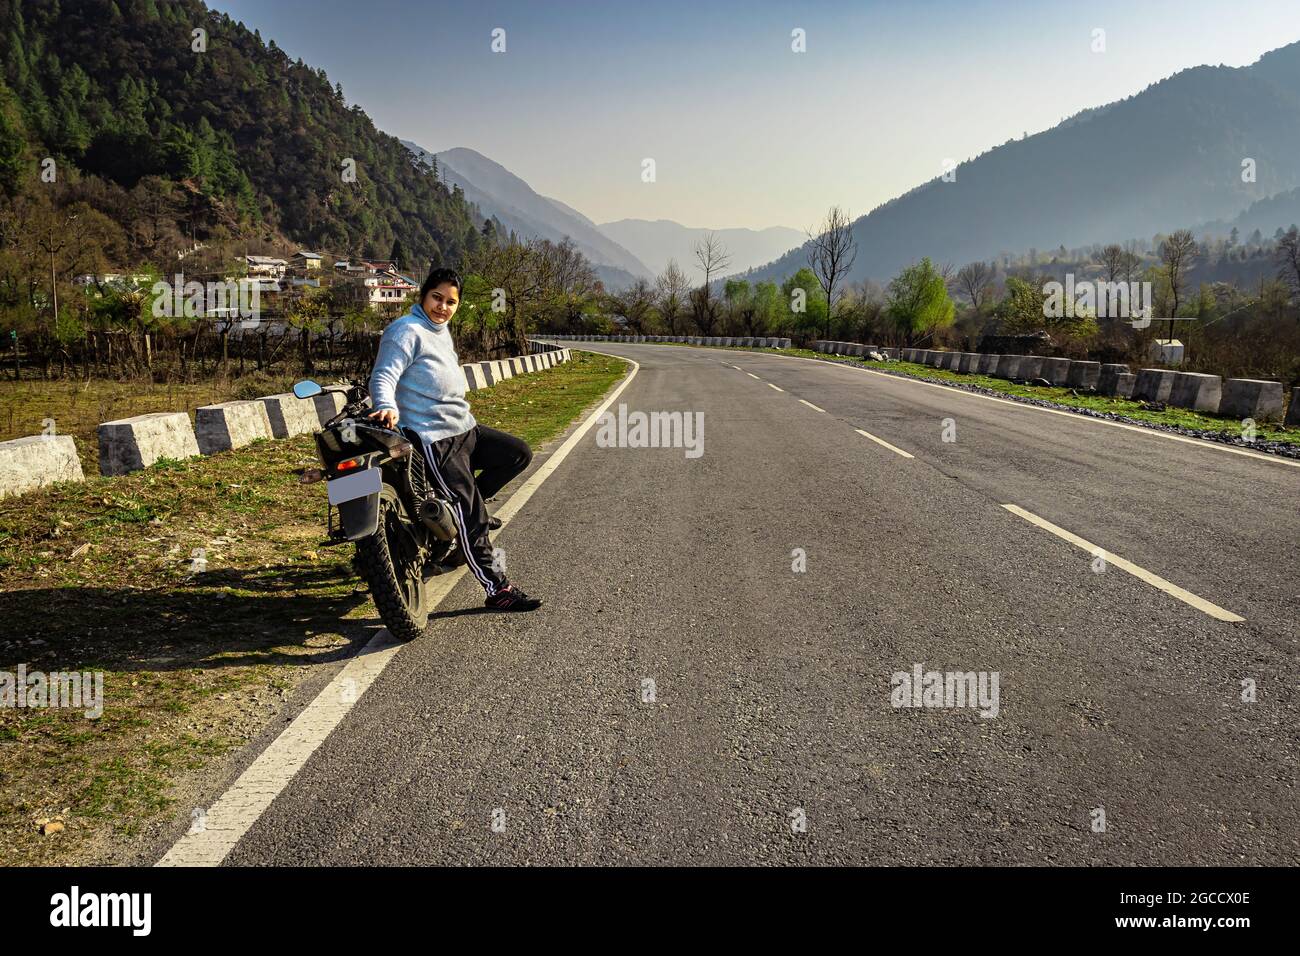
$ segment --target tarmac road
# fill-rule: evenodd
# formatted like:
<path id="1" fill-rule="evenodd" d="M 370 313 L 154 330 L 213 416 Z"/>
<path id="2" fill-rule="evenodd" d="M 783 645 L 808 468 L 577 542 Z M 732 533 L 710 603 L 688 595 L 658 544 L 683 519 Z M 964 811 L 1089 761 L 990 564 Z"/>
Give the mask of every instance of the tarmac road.
<path id="1" fill-rule="evenodd" d="M 703 455 L 691 459 L 682 448 L 600 447 L 593 428 L 497 537 L 512 578 L 547 603 L 533 615 L 480 615 L 481 588 L 467 575 L 455 585 L 424 638 L 402 648 L 226 857 L 226 865 L 273 864 L 1127 864 L 1300 864 L 1296 675 L 1300 636 L 1300 468 L 851 368 L 760 353 L 604 342 L 594 348 L 635 359 L 642 367 L 618 400 L 630 410 L 703 412 Z M 890 675 L 933 670 L 998 674 L 996 717 L 972 707 L 893 707 Z M 1042 527 L 1042 520 L 1132 563 L 1144 579 Z M 1243 681 L 1254 681 L 1255 702 L 1243 701 Z"/>

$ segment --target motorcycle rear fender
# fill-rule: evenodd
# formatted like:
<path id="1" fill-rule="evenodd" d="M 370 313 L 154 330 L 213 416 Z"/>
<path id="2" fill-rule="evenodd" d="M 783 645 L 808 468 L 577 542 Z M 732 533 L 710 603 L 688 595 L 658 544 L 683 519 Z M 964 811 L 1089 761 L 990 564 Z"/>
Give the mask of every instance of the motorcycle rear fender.
<path id="1" fill-rule="evenodd" d="M 355 541 L 374 535 L 378 529 L 379 503 L 380 494 L 373 494 L 345 502 L 337 506 L 345 540 Z"/>

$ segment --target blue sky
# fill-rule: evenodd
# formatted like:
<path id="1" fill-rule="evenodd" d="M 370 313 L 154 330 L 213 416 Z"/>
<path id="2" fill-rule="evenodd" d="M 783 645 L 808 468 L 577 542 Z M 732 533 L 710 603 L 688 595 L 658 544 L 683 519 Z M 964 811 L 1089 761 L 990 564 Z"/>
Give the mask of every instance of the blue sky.
<path id="1" fill-rule="evenodd" d="M 659 0 L 648 2 L 423 2 L 412 0 L 208 0 L 312 66 L 321 68 L 387 132 L 437 151 L 459 145 L 475 149 L 598 222 L 624 218 L 667 219 L 702 227 L 811 226 L 835 203 L 858 215 L 941 173 L 944 159 L 963 161 L 1013 137 L 1046 129 L 1081 109 L 1126 97 L 1183 68 L 1203 64 L 1245 66 L 1269 50 L 1300 39 L 1300 5 L 1295 0 L 1088 2 L 1009 0 L 788 3 Z M 807 52 L 793 53 L 791 32 L 805 30 Z M 655 159 L 656 182 L 641 181 L 644 158 Z M 489 49 L 496 27 L 505 30 L 505 53 Z M 1105 30 L 1105 52 L 1092 52 L 1094 29 Z"/>

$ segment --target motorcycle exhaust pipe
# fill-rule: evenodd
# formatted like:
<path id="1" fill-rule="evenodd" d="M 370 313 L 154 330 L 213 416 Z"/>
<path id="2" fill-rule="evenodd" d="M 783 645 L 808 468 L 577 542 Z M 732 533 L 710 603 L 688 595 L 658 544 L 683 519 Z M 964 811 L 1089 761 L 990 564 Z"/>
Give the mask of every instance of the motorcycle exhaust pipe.
<path id="1" fill-rule="evenodd" d="M 421 504 L 419 514 L 421 521 L 434 535 L 438 540 L 446 542 L 454 539 L 456 535 L 456 529 L 450 507 L 445 501 L 435 497 L 430 497 Z"/>

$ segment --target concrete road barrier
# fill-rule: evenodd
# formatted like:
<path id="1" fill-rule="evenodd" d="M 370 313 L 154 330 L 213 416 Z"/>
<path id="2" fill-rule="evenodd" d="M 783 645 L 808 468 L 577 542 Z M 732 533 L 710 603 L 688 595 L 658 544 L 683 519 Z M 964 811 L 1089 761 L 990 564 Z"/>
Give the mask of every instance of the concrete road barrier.
<path id="1" fill-rule="evenodd" d="M 978 372 L 981 355 L 978 353 L 964 352 L 960 356 L 958 370 L 963 373 L 973 374 Z"/>
<path id="2" fill-rule="evenodd" d="M 1044 360 L 1042 356 L 1021 356 L 1017 371 L 1017 378 L 1023 380 L 1034 380 L 1042 377 L 1042 367 Z"/>
<path id="3" fill-rule="evenodd" d="M 1067 385 L 1072 388 L 1083 391 L 1093 391 L 1097 389 L 1101 371 L 1101 363 L 1092 361 L 1071 361 Z"/>
<path id="4" fill-rule="evenodd" d="M 1127 365 L 1115 363 L 1107 363 L 1101 365 L 1096 387 L 1099 394 L 1106 396 L 1117 396 L 1115 389 L 1118 376 L 1130 373 Z"/>
<path id="5" fill-rule="evenodd" d="M 73 437 L 69 435 L 36 435 L 0 442 L 0 498 L 19 494 L 64 481 L 84 481 L 84 476 Z"/>
<path id="6" fill-rule="evenodd" d="M 1154 402 L 1167 402 L 1177 372 L 1166 369 L 1148 369 L 1139 370 L 1132 396 L 1134 400 Z"/>
<path id="7" fill-rule="evenodd" d="M 1275 421 L 1281 419 L 1283 407 L 1283 395 L 1281 383 L 1272 381 L 1241 379 L 1228 379 L 1223 386 L 1219 414 L 1240 419 L 1250 418 L 1256 421 Z"/>
<path id="8" fill-rule="evenodd" d="M 266 408 L 272 434 L 276 438 L 288 438 L 315 432 L 320 425 L 314 403 L 308 399 L 300 399 L 292 393 L 283 393 L 258 399 Z"/>
<path id="9" fill-rule="evenodd" d="M 101 474 L 108 476 L 125 474 L 148 467 L 161 459 L 183 459 L 200 455 L 193 426 L 186 412 L 159 412 L 99 424 L 98 429 L 99 466 Z"/>
<path id="10" fill-rule="evenodd" d="M 988 376 L 994 375 L 1001 355 L 994 353 L 981 354 L 977 373 Z"/>
<path id="11" fill-rule="evenodd" d="M 999 357 L 994 374 L 998 377 L 1007 380 L 1012 380 L 1016 378 L 1018 374 L 1020 361 L 1023 356 L 1011 354 L 1002 354 Z"/>
<path id="12" fill-rule="evenodd" d="M 482 369 L 476 364 L 461 365 L 462 371 L 465 377 L 466 389 L 470 391 L 481 389 L 487 387 L 487 381 Z M 547 353 L 539 353 L 539 357 L 546 354 Z"/>
<path id="13" fill-rule="evenodd" d="M 346 403 L 346 397 L 340 392 L 325 392 L 313 397 L 312 401 L 317 417 L 319 426 L 322 427 L 341 412 Z"/>
<path id="14" fill-rule="evenodd" d="M 1113 396 L 1126 399 L 1131 398 L 1136 385 L 1137 375 L 1131 372 L 1121 372 L 1116 375 Z"/>
<path id="15" fill-rule="evenodd" d="M 1291 396 L 1284 423 L 1289 427 L 1295 427 L 1300 428 L 1300 387 L 1296 387 L 1292 389 Z"/>
<path id="16" fill-rule="evenodd" d="M 1222 380 L 1220 376 L 1200 373 L 1180 372 L 1176 375 L 1170 391 L 1169 404 L 1174 406 L 1203 412 L 1216 413 L 1220 406 L 1222 394 Z"/>
<path id="17" fill-rule="evenodd" d="M 260 401 L 231 401 L 197 408 L 195 412 L 195 433 L 199 449 L 202 454 L 208 455 L 243 447 L 257 439 L 274 437 L 265 405 Z"/>
<path id="18" fill-rule="evenodd" d="M 1039 376 L 1056 386 L 1068 386 L 1071 362 L 1068 358 L 1054 357 L 1045 357 L 1042 361 Z"/>

